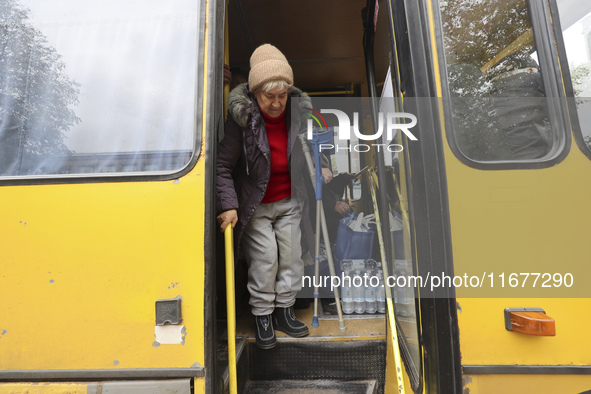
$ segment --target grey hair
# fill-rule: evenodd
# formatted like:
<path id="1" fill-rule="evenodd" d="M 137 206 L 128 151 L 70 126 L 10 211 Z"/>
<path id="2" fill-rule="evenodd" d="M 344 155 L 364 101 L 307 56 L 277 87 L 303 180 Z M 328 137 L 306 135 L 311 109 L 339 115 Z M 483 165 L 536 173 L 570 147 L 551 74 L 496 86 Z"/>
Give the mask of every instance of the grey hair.
<path id="1" fill-rule="evenodd" d="M 288 83 L 283 80 L 273 80 L 275 81 L 270 81 L 266 82 L 258 89 L 256 90 L 260 90 L 264 92 L 268 92 L 276 88 L 283 89 L 287 89 L 289 92 L 293 87 L 293 85 Z"/>

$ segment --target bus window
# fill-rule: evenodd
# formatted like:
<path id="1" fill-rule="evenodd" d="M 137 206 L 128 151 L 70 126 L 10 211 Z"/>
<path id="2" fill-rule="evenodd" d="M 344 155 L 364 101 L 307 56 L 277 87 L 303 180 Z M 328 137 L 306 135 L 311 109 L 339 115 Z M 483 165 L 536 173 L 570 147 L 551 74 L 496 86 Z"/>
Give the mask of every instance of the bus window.
<path id="1" fill-rule="evenodd" d="M 563 31 L 563 37 L 573 88 L 577 110 L 585 147 L 589 152 L 586 154 L 591 154 L 591 106 L 591 2 L 575 2 L 563 0 L 557 1 L 560 18 L 561 27 Z"/>
<path id="2" fill-rule="evenodd" d="M 483 1 L 467 0 L 451 0 L 441 3 L 441 17 L 449 93 L 450 97 L 453 132 L 447 134 L 451 144 L 469 161 L 492 162 L 545 161 L 555 157 L 563 139 L 552 124 L 543 75 L 547 70 L 542 69 L 537 58 L 537 51 L 528 3 L 524 0 L 487 0 Z"/>
<path id="3" fill-rule="evenodd" d="M 195 93 L 199 22 L 199 2 L 184 0 L 137 2 L 130 0 L 108 0 L 100 2 L 82 2 L 74 0 L 3 0 L 0 6 L 0 176 L 15 178 L 44 176 L 59 177 L 77 175 L 129 173 L 160 173 L 178 171 L 191 161 L 195 142 Z"/>

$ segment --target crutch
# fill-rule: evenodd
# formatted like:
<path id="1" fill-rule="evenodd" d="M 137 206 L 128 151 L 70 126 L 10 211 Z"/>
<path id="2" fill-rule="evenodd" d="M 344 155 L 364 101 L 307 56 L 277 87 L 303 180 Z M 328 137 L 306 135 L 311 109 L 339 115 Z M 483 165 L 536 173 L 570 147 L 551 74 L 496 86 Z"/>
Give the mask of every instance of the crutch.
<path id="1" fill-rule="evenodd" d="M 319 283 L 320 241 L 320 231 L 321 229 L 325 245 L 330 273 L 332 277 L 336 276 L 326 221 L 322 201 L 322 189 L 323 179 L 321 174 L 320 150 L 319 145 L 327 141 L 321 141 L 325 138 L 331 137 L 332 130 L 322 133 L 314 133 L 311 143 L 313 148 L 315 159 L 315 167 L 312 161 L 311 154 L 306 139 L 306 134 L 300 134 L 300 139 L 311 179 L 315 187 L 316 207 L 316 234 L 315 257 L 314 307 L 314 312 L 312 326 L 319 327 L 318 315 Z M 343 318 L 338 287 L 334 287 L 334 293 L 339 322 L 339 330 L 343 332 L 346 331 L 346 325 Z"/>
<path id="2" fill-rule="evenodd" d="M 313 182 L 315 187 L 316 211 L 316 219 L 315 234 L 316 238 L 315 243 L 315 270 L 314 293 L 314 311 L 312 325 L 314 327 L 319 327 L 318 314 L 319 288 L 319 264 L 321 259 L 320 254 L 320 238 L 321 224 L 322 194 L 324 179 L 321 173 L 321 168 L 319 144 L 323 136 L 319 133 L 313 133 L 313 140 L 311 141 L 314 154 L 314 173 Z M 312 169 L 309 168 L 310 174 L 312 174 Z M 321 141 L 325 143 L 329 141 Z M 327 245 L 325 239 L 325 247 Z M 325 135 L 329 133 L 326 131 Z"/>

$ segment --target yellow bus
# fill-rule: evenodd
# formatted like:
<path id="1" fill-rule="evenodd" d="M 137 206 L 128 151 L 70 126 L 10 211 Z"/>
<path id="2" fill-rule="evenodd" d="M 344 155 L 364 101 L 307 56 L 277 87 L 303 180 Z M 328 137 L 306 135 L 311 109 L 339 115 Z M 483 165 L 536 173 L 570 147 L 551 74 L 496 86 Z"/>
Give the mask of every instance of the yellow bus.
<path id="1" fill-rule="evenodd" d="M 200 1 L 106 0 L 99 2 L 64 0 L 2 0 L 0 16 L 0 393 L 224 393 L 308 392 L 377 393 L 583 393 L 591 390 L 591 345 L 588 340 L 589 272 L 586 225 L 591 221 L 587 201 L 591 195 L 591 131 L 588 120 L 591 91 L 591 3 L 585 0 L 346 0 L 272 2 L 266 0 Z M 251 52 L 263 42 L 278 46 L 291 63 L 296 86 L 309 93 L 320 107 L 331 100 L 358 100 L 364 111 L 359 122 L 364 135 L 375 135 L 380 112 L 412 114 L 418 122 L 410 129 L 416 140 L 401 132 L 363 147 L 359 138 L 331 157 L 334 172 L 360 173 L 347 187 L 346 198 L 358 211 L 379 216 L 373 254 L 394 282 L 387 303 L 393 313 L 344 314 L 342 327 L 330 296 L 320 301 L 319 327 L 311 327 L 309 337 L 296 339 L 278 334 L 278 346 L 271 350 L 256 349 L 251 316 L 239 306 L 244 302 L 239 263 L 236 274 L 236 338 L 227 336 L 222 237 L 215 221 L 215 163 L 224 123 L 223 62 L 247 72 Z M 295 311 L 310 326 L 313 312 L 311 306 Z M 236 356 L 227 354 L 228 343 L 235 344 Z"/>

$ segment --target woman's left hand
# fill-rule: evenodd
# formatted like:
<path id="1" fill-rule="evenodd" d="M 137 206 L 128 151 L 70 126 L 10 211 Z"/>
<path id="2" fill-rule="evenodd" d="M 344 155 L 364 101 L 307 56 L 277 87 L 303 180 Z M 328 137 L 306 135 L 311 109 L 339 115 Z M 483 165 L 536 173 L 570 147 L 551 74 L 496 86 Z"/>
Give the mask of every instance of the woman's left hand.
<path id="1" fill-rule="evenodd" d="M 343 216 L 348 212 L 350 211 L 350 206 L 345 202 L 341 201 L 337 201 L 333 210 Z"/>

